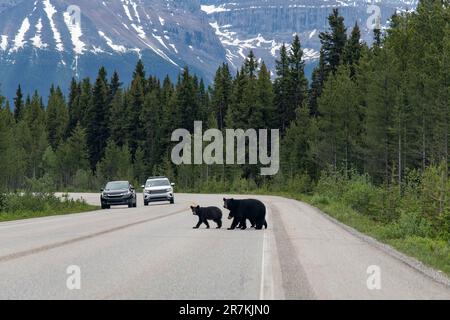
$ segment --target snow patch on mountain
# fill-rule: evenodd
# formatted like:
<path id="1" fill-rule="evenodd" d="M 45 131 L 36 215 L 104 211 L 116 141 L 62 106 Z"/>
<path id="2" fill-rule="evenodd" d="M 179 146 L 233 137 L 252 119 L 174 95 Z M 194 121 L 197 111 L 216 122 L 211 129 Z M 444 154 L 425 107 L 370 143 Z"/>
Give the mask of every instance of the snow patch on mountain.
<path id="1" fill-rule="evenodd" d="M 10 50 L 13 52 L 23 48 L 26 43 L 25 36 L 30 27 L 30 23 L 28 17 L 26 17 L 22 22 L 21 26 L 16 35 L 14 41 L 14 47 Z"/>
<path id="2" fill-rule="evenodd" d="M 0 48 L 1 50 L 5 51 L 8 45 L 8 36 L 6 35 L 1 35 Z"/>
<path id="3" fill-rule="evenodd" d="M 34 37 L 29 40 L 31 40 L 34 47 L 38 49 L 42 49 L 47 47 L 48 45 L 42 41 L 42 29 L 43 27 L 42 20 L 43 19 L 39 18 L 38 22 L 35 27 L 36 27 L 36 33 Z"/>
<path id="4" fill-rule="evenodd" d="M 114 44 L 112 40 L 102 31 L 98 31 L 98 33 L 106 42 L 109 47 L 115 51 L 119 53 L 126 53 L 127 51 L 126 47 L 122 45 L 120 45 Z"/>
<path id="5" fill-rule="evenodd" d="M 221 12 L 226 12 L 231 10 L 226 8 L 225 9 L 225 5 L 215 6 L 217 5 L 201 5 L 201 10 L 205 12 L 207 14 L 211 14 Z"/>
<path id="6" fill-rule="evenodd" d="M 53 19 L 53 17 L 57 12 L 57 11 L 53 5 L 51 4 L 50 0 L 43 0 L 44 10 L 46 13 L 52 30 L 54 39 L 56 44 L 56 49 L 61 52 L 64 51 L 64 47 L 62 43 L 61 36 L 60 32 L 59 32 Z"/>
<path id="7" fill-rule="evenodd" d="M 81 25 L 75 21 L 72 20 L 72 18 L 68 12 L 64 12 L 63 17 L 64 17 L 64 21 L 70 33 L 74 52 L 79 55 L 82 54 L 85 50 L 86 45 L 85 44 L 81 39 L 83 35 L 81 28 Z"/>

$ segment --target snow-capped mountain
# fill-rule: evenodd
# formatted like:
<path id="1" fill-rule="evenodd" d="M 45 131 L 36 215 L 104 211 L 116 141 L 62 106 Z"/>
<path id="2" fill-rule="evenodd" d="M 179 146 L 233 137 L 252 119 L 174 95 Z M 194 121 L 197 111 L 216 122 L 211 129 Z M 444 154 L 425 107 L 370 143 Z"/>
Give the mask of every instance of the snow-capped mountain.
<path id="1" fill-rule="evenodd" d="M 163 77 L 167 74 L 175 77 L 186 64 L 195 72 L 208 79 L 212 78 L 215 66 L 225 59 L 225 51 L 206 18 L 201 12 L 199 3 L 194 0 L 24 0 L 0 0 L 0 79 L 3 94 L 11 95 L 20 82 L 27 92 L 37 89 L 46 93 L 51 82 L 63 85 L 64 90 L 72 77 L 95 77 L 100 65 L 104 65 L 111 74 L 114 69 L 118 70 L 126 83 L 138 59 L 142 58 L 151 73 Z"/>
<path id="2" fill-rule="evenodd" d="M 319 33 L 328 28 L 328 17 L 333 8 L 338 7 L 350 32 L 356 21 L 360 27 L 363 38 L 370 43 L 373 37 L 373 31 L 367 27 L 367 21 L 374 13 L 370 6 L 376 5 L 380 8 L 381 22 L 383 26 L 396 10 L 405 10 L 416 7 L 417 0 L 279 0 L 232 0 L 228 1 L 220 0 L 202 0 L 201 8 L 208 16 L 210 23 L 226 50 L 227 59 L 233 66 L 239 66 L 251 48 L 256 55 L 264 60 L 271 70 L 273 70 L 275 60 L 283 43 L 289 44 L 295 34 L 299 34 L 304 50 L 304 58 L 308 66 L 308 62 L 315 62 L 319 56 L 320 46 Z"/>
<path id="3" fill-rule="evenodd" d="M 314 62 L 317 58 L 320 45 L 318 37 L 319 32 L 327 28 L 327 18 L 333 7 L 340 7 L 349 27 L 357 21 L 363 30 L 365 39 L 370 40 L 372 36 L 370 31 L 365 28 L 366 22 L 371 13 L 366 12 L 372 0 L 144 0 L 0 0 L 0 89 L 2 94 L 12 97 L 19 82 L 27 94 L 36 89 L 43 93 L 47 92 L 52 82 L 66 89 L 71 77 L 95 77 L 99 66 L 105 66 L 111 75 L 113 70 L 119 71 L 122 82 L 127 83 L 138 58 L 142 58 L 150 73 L 162 77 L 168 74 L 174 78 L 186 64 L 194 72 L 210 82 L 219 64 L 228 61 L 232 67 L 238 68 L 250 49 L 254 50 L 257 56 L 265 60 L 270 69 L 274 70 L 274 61 L 283 42 L 289 43 L 296 32 L 300 35 L 307 62 Z M 415 7 L 416 0 L 383 0 L 376 3 L 381 9 L 382 18 L 385 22 L 395 10 Z"/>

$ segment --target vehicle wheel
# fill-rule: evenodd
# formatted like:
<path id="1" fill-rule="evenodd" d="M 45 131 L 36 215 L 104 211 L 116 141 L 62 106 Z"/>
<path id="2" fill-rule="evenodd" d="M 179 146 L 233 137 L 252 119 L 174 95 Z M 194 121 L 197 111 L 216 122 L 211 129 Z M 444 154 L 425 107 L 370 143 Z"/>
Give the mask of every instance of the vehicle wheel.
<path id="1" fill-rule="evenodd" d="M 101 205 L 101 209 L 107 209 L 107 205 L 106 205 L 102 203 Z"/>
<path id="2" fill-rule="evenodd" d="M 174 204 L 174 198 L 171 198 L 170 203 L 170 204 Z"/>
<path id="3" fill-rule="evenodd" d="M 133 205 L 134 209 L 135 208 L 137 207 L 137 203 L 136 201 Z"/>
<path id="4" fill-rule="evenodd" d="M 148 206 L 150 204 L 148 202 L 144 201 L 144 206 Z"/>

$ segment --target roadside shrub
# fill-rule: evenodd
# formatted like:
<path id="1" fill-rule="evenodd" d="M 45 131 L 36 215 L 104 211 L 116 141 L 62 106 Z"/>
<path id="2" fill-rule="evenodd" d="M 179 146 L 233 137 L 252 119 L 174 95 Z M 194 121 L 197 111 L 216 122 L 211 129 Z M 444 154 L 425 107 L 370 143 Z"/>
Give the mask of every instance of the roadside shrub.
<path id="1" fill-rule="evenodd" d="M 78 169 L 74 177 L 73 183 L 75 188 L 80 191 L 85 191 L 90 189 L 90 186 L 91 176 L 86 170 L 80 169 Z"/>
<path id="2" fill-rule="evenodd" d="M 6 194 L 2 193 L 0 193 L 0 212 L 5 210 L 4 209 L 6 208 L 6 204 L 7 198 Z"/>
<path id="3" fill-rule="evenodd" d="M 288 180 L 286 184 L 287 190 L 303 194 L 310 194 L 312 191 L 313 187 L 313 183 L 309 175 L 307 174 L 299 174 Z"/>
<path id="4" fill-rule="evenodd" d="M 345 192 L 345 188 L 347 183 L 347 179 L 341 171 L 337 171 L 331 168 L 323 171 L 321 176 L 314 190 L 314 192 L 333 199 L 341 199 L 344 192 Z"/>
<path id="5" fill-rule="evenodd" d="M 32 192 L 47 192 L 47 193 L 55 191 L 56 188 L 55 183 L 52 176 L 51 175 L 47 173 L 43 177 L 36 179 L 38 178 L 26 178 L 26 182 L 25 184 L 27 187 L 27 191 Z"/>
<path id="6" fill-rule="evenodd" d="M 382 209 L 379 204 L 382 202 L 382 195 L 379 189 L 373 185 L 367 175 L 360 175 L 354 174 L 346 183 L 346 185 L 342 195 L 342 200 L 352 208 L 362 214 L 369 216 L 375 220 L 382 220 L 382 214 L 381 216 Z"/>

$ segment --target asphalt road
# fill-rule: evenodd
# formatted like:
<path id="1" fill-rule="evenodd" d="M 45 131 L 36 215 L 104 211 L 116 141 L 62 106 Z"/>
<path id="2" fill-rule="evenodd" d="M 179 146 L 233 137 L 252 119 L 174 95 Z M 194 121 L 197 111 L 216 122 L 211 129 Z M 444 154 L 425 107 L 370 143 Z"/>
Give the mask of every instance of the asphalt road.
<path id="1" fill-rule="evenodd" d="M 413 267 L 416 262 L 331 220 L 317 210 L 303 203 L 278 197 L 258 196 L 267 206 L 269 227 L 266 231 L 248 230 L 226 231 L 231 222 L 225 219 L 223 229 L 192 229 L 198 220 L 190 212 L 189 206 L 193 203 L 222 206 L 222 195 L 194 195 L 176 194 L 176 204 L 161 203 L 144 207 L 140 197 L 137 208 L 118 207 L 108 210 L 11 222 L 0 223 L 0 299 L 450 299 L 450 287 L 444 283 L 449 279 L 423 266 Z M 75 266 L 80 273 L 81 288 L 70 290 L 66 284 L 76 273 L 67 273 L 69 266 Z M 98 194 L 72 194 L 75 198 L 82 197 L 90 203 L 98 204 Z M 376 279 L 366 272 L 374 265 Z"/>

